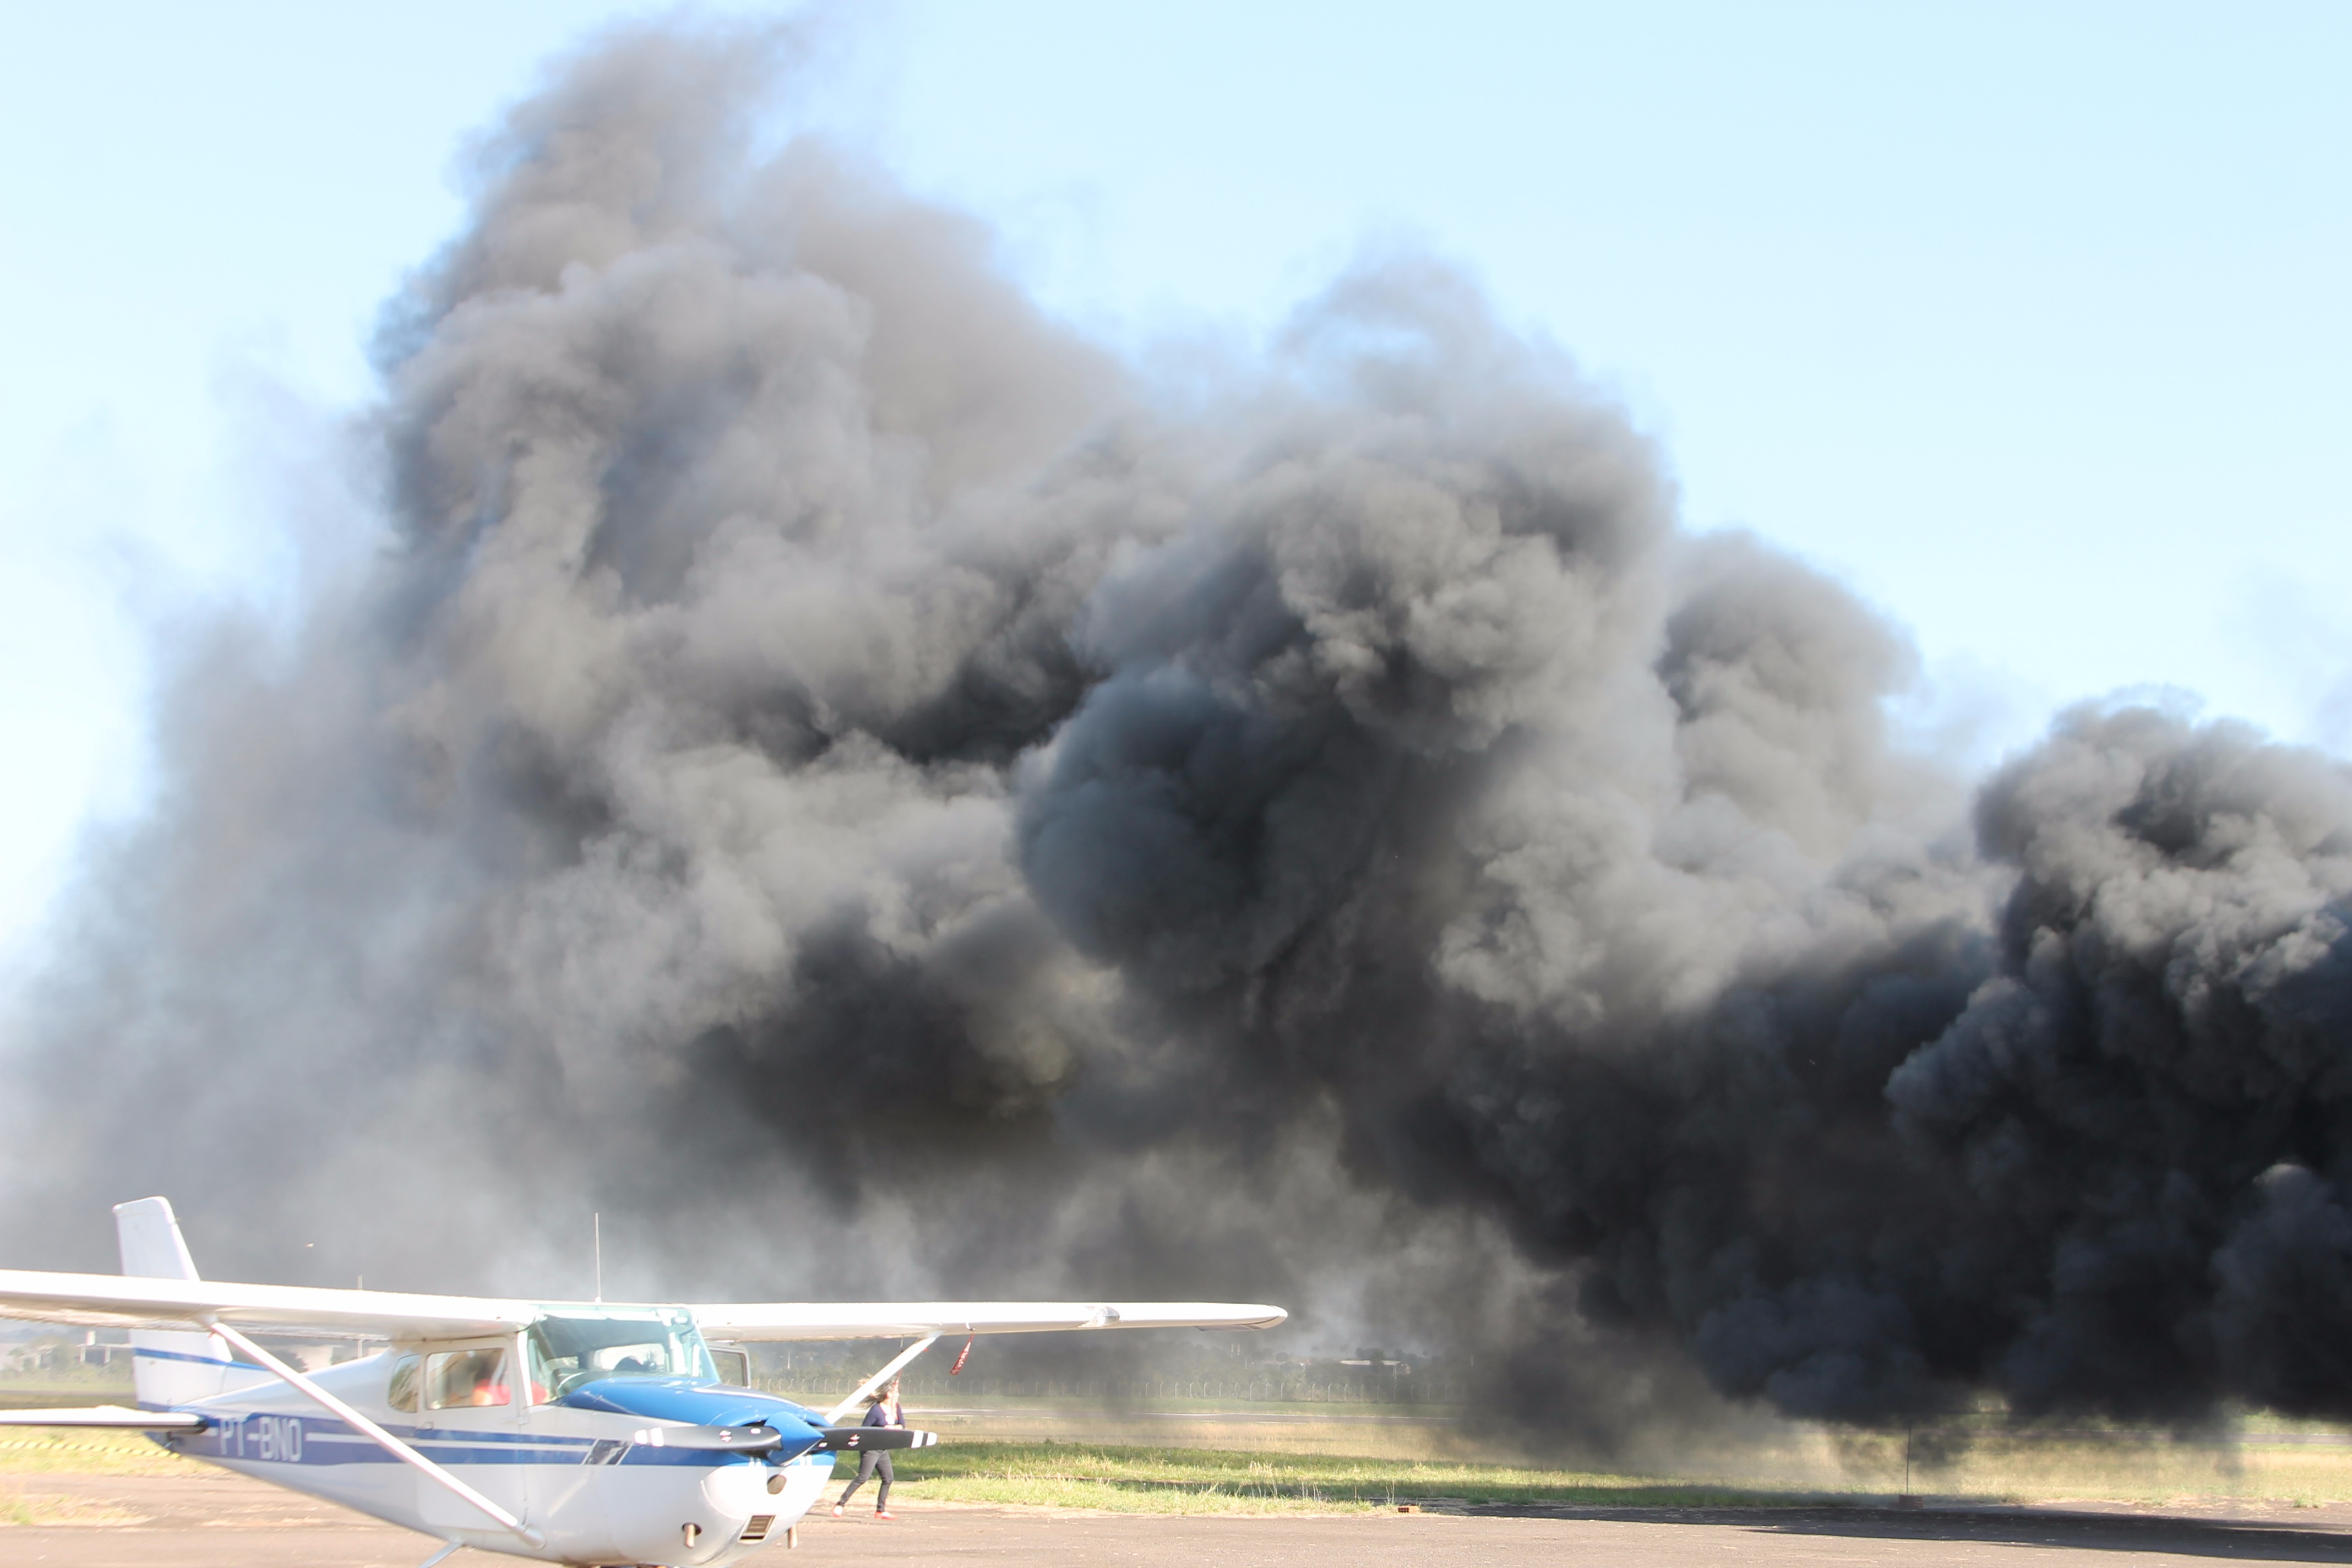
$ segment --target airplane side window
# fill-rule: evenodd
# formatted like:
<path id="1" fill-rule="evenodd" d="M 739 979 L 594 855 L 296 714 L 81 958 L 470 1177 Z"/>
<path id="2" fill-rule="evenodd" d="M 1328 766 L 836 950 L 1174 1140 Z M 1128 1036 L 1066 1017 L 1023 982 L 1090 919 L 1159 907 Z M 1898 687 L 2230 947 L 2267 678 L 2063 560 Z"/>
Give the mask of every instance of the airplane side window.
<path id="1" fill-rule="evenodd" d="M 505 1374 L 505 1351 L 487 1348 L 434 1354 L 427 1363 L 425 1382 L 427 1408 L 435 1409 L 504 1405 L 509 1403 L 510 1395 Z"/>
<path id="2" fill-rule="evenodd" d="M 414 1413 L 418 1409 L 421 1359 L 418 1355 L 409 1354 L 399 1357 L 391 1372 L 386 1401 L 393 1410 Z"/>

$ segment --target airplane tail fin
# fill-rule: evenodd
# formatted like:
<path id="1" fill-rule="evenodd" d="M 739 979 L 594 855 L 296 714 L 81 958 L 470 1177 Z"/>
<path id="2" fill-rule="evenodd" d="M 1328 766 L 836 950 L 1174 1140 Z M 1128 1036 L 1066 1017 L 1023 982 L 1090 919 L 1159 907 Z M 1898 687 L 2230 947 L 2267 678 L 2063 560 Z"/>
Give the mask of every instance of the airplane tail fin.
<path id="1" fill-rule="evenodd" d="M 158 1195 L 116 1205 L 113 1211 L 117 1220 L 122 1275 L 126 1277 L 195 1280 L 200 1278 L 168 1199 Z"/>
<path id="2" fill-rule="evenodd" d="M 139 1330 L 131 1331 L 135 1390 L 140 1405 L 147 1410 L 175 1407 L 267 1378 L 268 1373 L 238 1362 L 227 1342 L 210 1332 Z M 156 1195 L 115 1206 L 122 1273 L 125 1277 L 194 1279 L 200 1278 L 168 1199 Z"/>

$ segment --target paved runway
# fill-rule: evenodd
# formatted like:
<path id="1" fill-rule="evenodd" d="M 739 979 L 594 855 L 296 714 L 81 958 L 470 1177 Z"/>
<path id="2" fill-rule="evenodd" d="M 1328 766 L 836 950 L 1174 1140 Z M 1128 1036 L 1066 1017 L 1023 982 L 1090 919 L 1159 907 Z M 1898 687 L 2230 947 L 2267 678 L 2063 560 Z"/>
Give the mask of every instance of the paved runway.
<path id="1" fill-rule="evenodd" d="M 2352 1521 L 2335 1510 L 2292 1510 L 2308 1517 L 2189 1518 L 2000 1510 L 1902 1513 L 1874 1510 L 1550 1510 L 1480 1508 L 1464 1513 L 1317 1518 L 1145 1517 L 911 1505 L 892 1523 L 821 1518 L 803 1526 L 796 1552 L 777 1542 L 757 1560 L 778 1568 L 840 1564 L 1032 1564 L 1050 1568 L 1110 1563 L 1134 1568 L 1237 1568 L 1304 1563 L 1339 1568 L 1503 1568 L 1572 1563 L 1579 1568 L 1652 1568 L 1682 1562 L 1735 1568 L 1852 1568 L 1884 1563 L 1931 1568 L 1994 1563 L 2026 1568 L 2123 1568 L 2123 1563 L 2202 1559 L 2315 1563 L 2352 1563 Z M 415 1568 L 434 1547 L 431 1541 L 241 1477 L 99 1478 L 37 1475 L 0 1479 L 0 1487 L 85 1516 L 87 1523 L 0 1528 L 0 1562 L 20 1568 Z M 449 1559 L 449 1568 L 489 1568 L 519 1560 L 468 1552 Z"/>

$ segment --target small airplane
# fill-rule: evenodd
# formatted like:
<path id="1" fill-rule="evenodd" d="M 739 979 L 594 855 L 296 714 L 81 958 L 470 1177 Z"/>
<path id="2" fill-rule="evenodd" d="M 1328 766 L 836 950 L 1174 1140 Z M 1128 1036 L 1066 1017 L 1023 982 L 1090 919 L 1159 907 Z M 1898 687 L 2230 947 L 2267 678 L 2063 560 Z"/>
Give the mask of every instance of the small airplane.
<path id="1" fill-rule="evenodd" d="M 116 1206 L 121 1276 L 0 1270 L 0 1317 L 131 1331 L 137 1407 L 0 1411 L 0 1425 L 139 1429 L 171 1450 L 334 1501 L 441 1540 L 426 1568 L 464 1546 L 560 1563 L 701 1568 L 735 1563 L 786 1531 L 816 1502 L 841 1452 L 932 1446 L 932 1432 L 839 1425 L 864 1401 L 944 1335 L 1173 1327 L 1259 1329 L 1285 1321 L 1280 1307 L 1217 1303 L 898 1302 L 667 1305 L 528 1301 L 205 1281 L 200 1278 L 168 1200 L 154 1196 Z M 748 1388 L 748 1354 L 709 1343 L 886 1338 L 917 1341 L 824 1412 Z M 311 1373 L 293 1366 L 250 1337 L 303 1332 L 386 1339 L 389 1349 Z"/>

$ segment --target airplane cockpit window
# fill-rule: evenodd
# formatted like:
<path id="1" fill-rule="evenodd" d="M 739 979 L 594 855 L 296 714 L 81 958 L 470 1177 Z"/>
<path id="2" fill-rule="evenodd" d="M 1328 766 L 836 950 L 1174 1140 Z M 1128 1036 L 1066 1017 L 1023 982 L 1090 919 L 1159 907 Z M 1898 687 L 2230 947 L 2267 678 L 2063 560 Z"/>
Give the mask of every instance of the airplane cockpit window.
<path id="1" fill-rule="evenodd" d="M 544 1314 L 528 1332 L 533 1402 L 553 1400 L 588 1383 L 609 1377 L 688 1377 L 715 1382 L 717 1371 L 688 1312 L 640 1310 L 592 1313 Z"/>
<path id="2" fill-rule="evenodd" d="M 488 1348 L 437 1353 L 430 1357 L 425 1367 L 426 1407 L 433 1409 L 506 1405 L 511 1397 L 505 1375 L 505 1352 L 502 1349 Z"/>
<path id="3" fill-rule="evenodd" d="M 387 1403 L 392 1410 L 414 1413 L 419 1408 L 419 1386 L 422 1358 L 415 1353 L 398 1357 L 391 1372 L 387 1392 Z"/>

